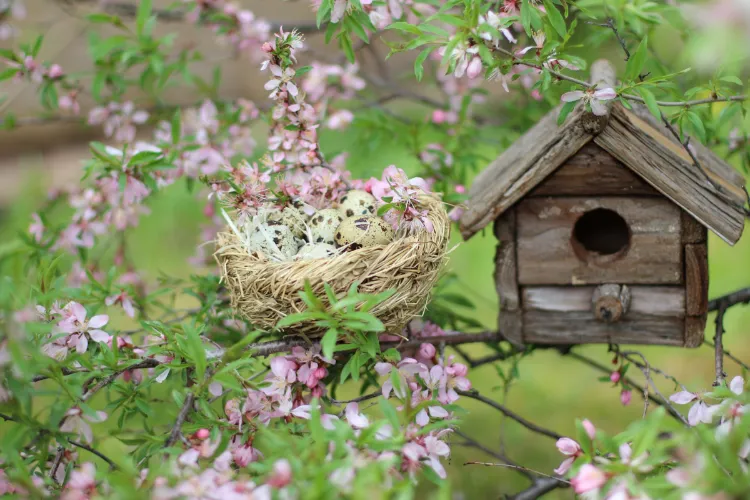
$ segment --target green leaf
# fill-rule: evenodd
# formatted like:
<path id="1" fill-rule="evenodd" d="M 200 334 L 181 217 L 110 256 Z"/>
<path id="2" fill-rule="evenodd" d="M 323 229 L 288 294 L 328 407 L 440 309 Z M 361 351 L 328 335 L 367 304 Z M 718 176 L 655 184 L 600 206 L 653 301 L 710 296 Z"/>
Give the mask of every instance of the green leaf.
<path id="1" fill-rule="evenodd" d="M 641 73 L 644 67 L 646 60 L 648 45 L 648 38 L 646 35 L 640 43 L 636 50 L 631 56 L 626 65 L 625 77 L 630 80 L 635 80 Z"/>
<path id="2" fill-rule="evenodd" d="M 693 131 L 698 137 L 701 142 L 706 142 L 706 131 L 702 120 L 698 114 L 692 111 L 687 111 L 686 115 L 692 127 Z"/>
<path id="3" fill-rule="evenodd" d="M 410 33 L 418 35 L 422 34 L 421 30 L 416 26 L 410 23 L 400 21 L 393 23 L 386 27 L 386 29 L 396 30 Z"/>
<path id="4" fill-rule="evenodd" d="M 324 357 L 328 358 L 332 358 L 334 351 L 335 346 L 338 338 L 338 331 L 334 328 L 330 328 L 324 335 L 320 342 L 322 350 Z"/>
<path id="5" fill-rule="evenodd" d="M 327 14 L 330 12 L 332 6 L 333 0 L 322 0 L 316 16 L 316 24 L 318 28 L 320 27 Z"/>
<path id="6" fill-rule="evenodd" d="M 523 0 L 521 6 L 521 21 L 525 31 L 528 36 L 532 36 L 531 25 L 531 10 L 533 7 L 529 5 L 529 0 Z"/>
<path id="7" fill-rule="evenodd" d="M 548 19 L 555 30 L 561 37 L 565 37 L 567 31 L 565 21 L 562 15 L 552 3 L 550 0 L 544 0 L 544 4 Z"/>
<path id="8" fill-rule="evenodd" d="M 300 313 L 296 313 L 290 314 L 282 318 L 276 325 L 276 329 L 282 329 L 299 323 L 313 319 L 314 315 L 310 312 L 302 312 Z"/>
<path id="9" fill-rule="evenodd" d="M 727 75 L 720 78 L 721 81 L 732 83 L 741 86 L 743 85 L 742 81 L 736 76 L 731 75 Z"/>
<path id="10" fill-rule="evenodd" d="M 400 425 L 397 412 L 393 406 L 388 400 L 384 398 L 379 398 L 379 405 L 384 416 L 387 418 L 393 429 L 399 429 Z"/>
<path id="11" fill-rule="evenodd" d="M 349 35 L 343 32 L 340 38 L 340 44 L 342 49 L 346 56 L 348 61 L 353 64 L 356 62 L 353 47 Z"/>
<path id="12" fill-rule="evenodd" d="M 562 107 L 558 116 L 557 123 L 558 125 L 562 125 L 566 118 L 575 107 L 578 102 L 566 102 Z"/>
<path id="13" fill-rule="evenodd" d="M 138 35 L 143 34 L 148 20 L 151 15 L 152 9 L 152 0 L 140 0 L 138 6 L 136 18 L 136 25 Z"/>
<path id="14" fill-rule="evenodd" d="M 637 89 L 640 94 L 643 98 L 648 109 L 655 117 L 660 119 L 661 115 L 661 111 L 653 94 L 647 89 L 641 86 L 637 87 Z"/>
<path id="15" fill-rule="evenodd" d="M 415 74 L 417 81 L 421 81 L 423 76 L 423 66 L 424 62 L 430 54 L 434 49 L 433 47 L 429 47 L 422 50 L 415 60 L 414 66 Z"/>

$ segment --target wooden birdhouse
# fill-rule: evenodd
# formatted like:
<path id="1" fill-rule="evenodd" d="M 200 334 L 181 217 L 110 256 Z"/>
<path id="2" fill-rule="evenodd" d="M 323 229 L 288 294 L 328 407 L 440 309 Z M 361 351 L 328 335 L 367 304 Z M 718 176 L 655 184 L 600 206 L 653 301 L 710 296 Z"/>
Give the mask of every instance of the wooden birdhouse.
<path id="1" fill-rule="evenodd" d="M 632 110 L 610 100 L 606 116 L 595 116 L 580 103 L 558 126 L 559 107 L 548 114 L 477 176 L 470 192 L 467 208 L 459 222 L 465 240 L 492 223 L 499 245 L 496 255 L 495 281 L 500 300 L 499 329 L 508 340 L 518 344 L 571 344 L 596 343 L 660 344 L 696 347 L 703 342 L 708 300 L 707 228 L 731 245 L 739 239 L 743 229 L 746 194 L 743 177 L 705 147 L 691 142 L 696 161 L 665 124 L 635 102 Z M 614 86 L 614 70 L 605 60 L 592 64 L 592 79 L 601 88 Z"/>

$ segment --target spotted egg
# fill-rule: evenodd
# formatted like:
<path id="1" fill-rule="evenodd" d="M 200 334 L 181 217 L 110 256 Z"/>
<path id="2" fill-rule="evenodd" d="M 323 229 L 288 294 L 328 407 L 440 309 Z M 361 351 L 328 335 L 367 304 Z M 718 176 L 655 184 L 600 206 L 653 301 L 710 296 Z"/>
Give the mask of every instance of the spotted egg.
<path id="1" fill-rule="evenodd" d="M 324 209 L 315 213 L 308 223 L 311 231 L 312 243 L 327 243 L 333 245 L 335 242 L 335 235 L 339 225 L 343 219 L 337 209 Z"/>
<path id="2" fill-rule="evenodd" d="M 361 190 L 350 190 L 340 200 L 338 210 L 344 218 L 360 215 L 374 215 L 376 208 L 376 200 L 371 194 Z"/>
<path id="3" fill-rule="evenodd" d="M 306 260 L 326 258 L 330 258 L 337 254 L 337 250 L 335 246 L 327 243 L 307 243 L 301 247 L 295 257 L 295 260 Z"/>
<path id="4" fill-rule="evenodd" d="M 286 226 L 277 221 L 274 221 L 258 224 L 250 235 L 248 249 L 251 253 L 258 252 L 273 260 L 291 260 L 297 252 L 297 243 L 290 229 Z"/>
<path id="5" fill-rule="evenodd" d="M 268 222 L 278 222 L 290 229 L 293 235 L 297 238 L 303 238 L 305 234 L 305 226 L 308 218 L 301 212 L 295 208 L 287 207 L 282 210 L 270 213 L 267 218 Z"/>
<path id="6" fill-rule="evenodd" d="M 373 216 L 364 215 L 362 216 L 356 216 L 347 218 L 340 224 L 335 236 L 336 244 L 340 247 L 346 247 L 351 250 L 378 245 L 384 245 L 393 241 L 395 233 L 391 225 L 381 218 Z"/>

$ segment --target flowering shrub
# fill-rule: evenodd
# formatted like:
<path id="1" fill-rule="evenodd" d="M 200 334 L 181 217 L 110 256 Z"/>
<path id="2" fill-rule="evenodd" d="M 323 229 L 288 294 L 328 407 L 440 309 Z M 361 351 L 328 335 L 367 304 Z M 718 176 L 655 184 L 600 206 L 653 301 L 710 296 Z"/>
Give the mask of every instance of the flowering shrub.
<path id="1" fill-rule="evenodd" d="M 743 498 L 750 492 L 747 398 L 741 377 L 725 382 L 721 336 L 725 309 L 750 300 L 746 291 L 717 301 L 716 381 L 710 392 L 680 391 L 665 399 L 653 383 L 654 370 L 641 355 L 614 347 L 616 370 L 575 354 L 604 372 L 602 380 L 617 388 L 623 406 L 640 394 L 654 405 L 619 435 L 609 436 L 584 419 L 574 440 L 543 428 L 471 388 L 469 368 L 493 363 L 506 391 L 519 376 L 518 366 L 534 349 L 509 345 L 499 332 L 465 333 L 482 327 L 470 313 L 473 303 L 451 289 L 451 273 L 439 283 L 423 318 L 412 321 L 403 332 L 387 332 L 370 310 L 390 295 L 360 293 L 355 282 L 346 296 L 302 294 L 307 308 L 283 319 L 277 328 L 293 332 L 295 324 L 311 319 L 328 330 L 319 341 L 260 330 L 233 314 L 210 249 L 230 210 L 239 225 L 268 207 L 309 213 L 332 206 L 353 188 L 373 195 L 379 216 L 404 233 L 434 230 L 428 214 L 417 203 L 420 196 L 439 192 L 457 222 L 472 177 L 486 162 L 486 147 L 503 146 L 553 106 L 561 104 L 561 121 L 579 103 L 595 114 L 607 113 L 606 101 L 641 103 L 673 128 L 688 149 L 692 137 L 746 168 L 750 166 L 740 66 L 714 64 L 728 48 L 710 37 L 718 19 L 734 18 L 741 35 L 743 21 L 733 1 L 683 8 L 675 2 L 540 1 L 316 0 L 314 25 L 283 28 L 225 0 L 187 1 L 160 12 L 143 0 L 127 9 L 105 2 L 87 21 L 108 26 L 107 36 L 90 34 L 91 78 L 84 79 L 39 56 L 44 38 L 0 50 L 0 80 L 35 89 L 45 110 L 42 120 L 73 120 L 102 130 L 106 143 L 92 142 L 81 182 L 50 191 L 30 219 L 28 231 L 0 249 L 0 494 L 16 497 L 105 498 L 412 498 L 425 478 L 443 488 L 464 398 L 480 400 L 532 431 L 555 439 L 564 460 L 553 472 L 516 467 L 503 453 L 489 453 L 523 473 L 532 483 L 518 498 L 532 498 L 563 486 L 589 498 Z M 184 189 L 196 195 L 205 218 L 189 278 L 151 277 L 131 259 L 131 233 L 145 217 L 164 217 L 148 208 L 162 191 Z M 267 100 L 219 99 L 214 84 L 203 81 L 192 66 L 204 55 L 155 29 L 162 18 L 178 19 L 215 34 L 218 48 L 238 54 L 237 63 L 264 76 Z M 697 59 L 699 72 L 665 65 L 654 54 L 659 29 L 666 28 L 706 42 L 684 57 Z M 365 73 L 362 51 L 381 37 L 392 52 L 414 55 L 414 73 L 406 84 L 385 71 Z M 584 71 L 605 42 L 625 53 L 625 69 L 616 88 L 588 84 Z M 355 159 L 392 144 L 409 152 L 409 165 L 380 165 L 380 171 L 362 174 Z M 0 0 L 0 40 L 20 35 L 13 22 L 26 14 L 21 0 Z M 177 82 L 197 88 L 201 98 L 183 108 L 171 103 L 169 88 Z M 322 132 L 346 130 L 355 139 L 343 153 L 321 145 Z M 301 31 L 324 33 L 331 50 L 323 54 L 311 52 Z M 484 341 L 494 352 L 483 359 L 471 358 L 458 344 Z M 487 88 L 510 93 L 498 110 L 489 111 Z M 12 129 L 35 120 L 6 113 L 2 125 Z M 113 455 L 100 450 L 106 436 L 127 451 Z M 642 383 L 626 375 L 632 365 L 642 370 Z M 686 418 L 673 406 L 691 404 Z M 488 451 L 483 442 L 464 443 Z"/>

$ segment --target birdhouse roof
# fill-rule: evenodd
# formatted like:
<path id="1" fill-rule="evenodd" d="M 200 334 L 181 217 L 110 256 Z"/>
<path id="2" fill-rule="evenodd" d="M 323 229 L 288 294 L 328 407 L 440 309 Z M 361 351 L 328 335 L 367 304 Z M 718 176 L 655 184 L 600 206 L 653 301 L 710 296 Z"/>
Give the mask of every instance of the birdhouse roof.
<path id="1" fill-rule="evenodd" d="M 476 177 L 470 190 L 468 206 L 459 222 L 462 234 L 467 240 L 516 203 L 590 141 L 598 145 L 705 226 L 731 245 L 739 239 L 743 229 L 745 214 L 743 206 L 748 199 L 743 176 L 707 148 L 696 142 L 690 146 L 699 163 L 697 166 L 688 152 L 666 125 L 656 118 L 643 106 L 636 103 L 630 111 L 619 103 L 614 103 L 605 117 L 596 117 L 579 105 L 572 111 L 563 124 L 558 126 L 557 121 L 561 106 L 551 111 Z"/>

